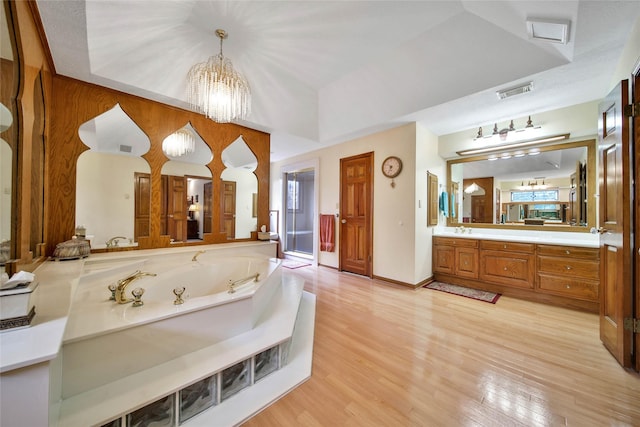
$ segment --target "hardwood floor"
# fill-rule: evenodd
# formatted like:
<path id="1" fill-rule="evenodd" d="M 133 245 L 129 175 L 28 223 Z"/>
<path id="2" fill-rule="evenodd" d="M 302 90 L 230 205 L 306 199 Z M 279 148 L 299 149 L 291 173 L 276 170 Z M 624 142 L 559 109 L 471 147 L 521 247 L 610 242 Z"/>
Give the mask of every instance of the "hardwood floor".
<path id="1" fill-rule="evenodd" d="M 597 315 L 503 297 L 495 305 L 424 288 L 410 289 L 325 268 L 306 267 L 284 272 L 303 276 L 306 282 L 305 289 L 317 295 L 316 326 L 312 378 L 246 422 L 245 426 L 594 426 L 640 426 L 640 376 L 621 368 L 599 341 Z"/>

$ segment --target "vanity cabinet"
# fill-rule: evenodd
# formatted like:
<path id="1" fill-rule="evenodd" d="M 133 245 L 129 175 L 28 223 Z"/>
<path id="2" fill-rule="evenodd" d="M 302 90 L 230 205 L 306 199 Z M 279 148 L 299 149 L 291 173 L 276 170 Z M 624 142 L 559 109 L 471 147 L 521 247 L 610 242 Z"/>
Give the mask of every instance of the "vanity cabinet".
<path id="1" fill-rule="evenodd" d="M 452 238 L 434 237 L 434 247 L 433 267 L 434 271 L 455 275 L 461 277 L 476 279 L 478 276 L 478 241 L 471 239 L 456 239 Z"/>
<path id="2" fill-rule="evenodd" d="M 564 246 L 542 245 L 537 245 L 537 286 L 540 292 L 597 302 L 599 298 L 599 248 L 588 248 Z"/>
<path id="3" fill-rule="evenodd" d="M 547 304 L 552 304 L 594 312 L 599 311 L 599 271 L 600 261 L 598 248 L 579 247 L 560 245 L 451 237 L 433 236 L 433 268 L 435 280 L 488 291 Z"/>
<path id="4" fill-rule="evenodd" d="M 480 262 L 480 279 L 491 283 L 502 284 L 510 286 L 533 289 L 534 285 L 535 271 L 534 244 L 493 241 L 481 241 Z"/>

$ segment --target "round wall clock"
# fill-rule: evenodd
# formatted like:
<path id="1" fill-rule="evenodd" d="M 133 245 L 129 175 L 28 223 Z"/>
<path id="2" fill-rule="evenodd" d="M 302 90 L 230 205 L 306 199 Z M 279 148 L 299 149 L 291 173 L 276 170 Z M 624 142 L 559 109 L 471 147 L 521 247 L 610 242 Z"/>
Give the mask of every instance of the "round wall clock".
<path id="1" fill-rule="evenodd" d="M 398 176 L 402 170 L 402 163 L 401 159 L 395 156 L 390 156 L 385 159 L 382 164 L 382 171 L 385 176 L 389 178 L 394 178 Z"/>

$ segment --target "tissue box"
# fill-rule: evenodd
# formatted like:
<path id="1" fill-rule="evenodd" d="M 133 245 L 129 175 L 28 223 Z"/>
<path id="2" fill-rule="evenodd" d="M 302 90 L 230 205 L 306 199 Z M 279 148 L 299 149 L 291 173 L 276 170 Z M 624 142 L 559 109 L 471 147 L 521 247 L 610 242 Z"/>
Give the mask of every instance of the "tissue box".
<path id="1" fill-rule="evenodd" d="M 278 234 L 274 232 L 258 232 L 258 240 L 266 241 L 271 240 L 277 240 L 278 238 Z"/>
<path id="2" fill-rule="evenodd" d="M 0 291 L 0 330 L 4 331 L 10 329 L 28 327 L 35 315 L 35 297 L 38 285 L 38 282 L 34 281 L 27 286 L 19 287 Z"/>

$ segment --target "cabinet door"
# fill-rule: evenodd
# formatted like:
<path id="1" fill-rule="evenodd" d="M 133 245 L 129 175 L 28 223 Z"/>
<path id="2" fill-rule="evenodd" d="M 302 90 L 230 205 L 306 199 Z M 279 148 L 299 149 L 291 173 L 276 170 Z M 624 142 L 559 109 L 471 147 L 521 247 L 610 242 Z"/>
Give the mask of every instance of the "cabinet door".
<path id="1" fill-rule="evenodd" d="M 475 279 L 478 279 L 478 250 L 474 248 L 456 248 L 455 255 L 456 276 Z"/>
<path id="2" fill-rule="evenodd" d="M 493 283 L 522 288 L 532 289 L 534 286 L 534 254 L 491 251 L 485 250 L 481 252 L 480 267 L 480 279 Z"/>
<path id="3" fill-rule="evenodd" d="M 433 268 L 434 272 L 437 272 L 449 274 L 455 274 L 454 262 L 455 264 L 455 248 L 450 246 L 434 245 Z"/>

